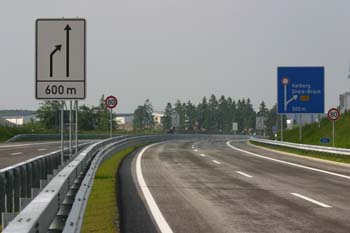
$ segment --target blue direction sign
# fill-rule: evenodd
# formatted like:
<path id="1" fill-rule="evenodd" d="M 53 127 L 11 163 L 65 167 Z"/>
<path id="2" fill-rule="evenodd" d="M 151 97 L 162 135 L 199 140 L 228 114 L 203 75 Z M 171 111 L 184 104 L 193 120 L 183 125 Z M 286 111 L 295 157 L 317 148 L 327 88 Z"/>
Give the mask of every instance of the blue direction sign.
<path id="1" fill-rule="evenodd" d="M 324 67 L 278 67 L 277 89 L 278 91 L 278 114 L 297 113 L 324 113 Z"/>
<path id="2" fill-rule="evenodd" d="M 320 141 L 322 143 L 330 143 L 330 138 L 321 138 Z"/>

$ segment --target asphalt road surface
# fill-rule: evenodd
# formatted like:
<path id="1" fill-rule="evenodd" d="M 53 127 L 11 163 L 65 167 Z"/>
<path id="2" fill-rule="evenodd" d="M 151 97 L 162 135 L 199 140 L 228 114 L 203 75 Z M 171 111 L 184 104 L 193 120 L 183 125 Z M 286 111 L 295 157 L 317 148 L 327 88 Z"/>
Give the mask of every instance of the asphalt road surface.
<path id="1" fill-rule="evenodd" d="M 248 145 L 246 141 L 232 141 L 228 143 L 229 139 L 213 138 L 212 140 L 190 141 L 174 141 L 156 144 L 146 148 L 126 158 L 123 163 L 119 175 L 121 186 L 120 197 L 122 232 L 133 233 L 171 232 L 178 233 L 183 232 L 190 233 L 199 232 L 203 233 L 266 232 L 271 233 L 296 232 L 319 233 L 323 232 L 350 233 L 350 166 L 340 165 L 314 160 L 281 154 Z"/>
<path id="2" fill-rule="evenodd" d="M 47 154 L 54 151 L 60 150 L 61 146 L 60 142 L 25 142 L 21 143 L 0 143 L 0 169 L 19 163 L 38 156 Z"/>

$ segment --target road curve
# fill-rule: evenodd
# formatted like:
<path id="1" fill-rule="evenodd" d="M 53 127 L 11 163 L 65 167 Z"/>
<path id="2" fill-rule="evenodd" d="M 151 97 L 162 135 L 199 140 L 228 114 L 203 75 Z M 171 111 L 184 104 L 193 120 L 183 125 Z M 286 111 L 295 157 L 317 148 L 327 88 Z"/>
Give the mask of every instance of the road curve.
<path id="1" fill-rule="evenodd" d="M 172 141 L 153 145 L 128 157 L 123 163 L 119 175 L 121 186 L 120 197 L 122 232 L 174 232 L 203 233 L 260 232 L 323 232 L 350 233 L 350 167 L 337 165 L 325 162 L 289 156 L 248 145 L 246 141 L 237 140 L 231 141 L 213 137 L 209 140 L 191 141 Z"/>

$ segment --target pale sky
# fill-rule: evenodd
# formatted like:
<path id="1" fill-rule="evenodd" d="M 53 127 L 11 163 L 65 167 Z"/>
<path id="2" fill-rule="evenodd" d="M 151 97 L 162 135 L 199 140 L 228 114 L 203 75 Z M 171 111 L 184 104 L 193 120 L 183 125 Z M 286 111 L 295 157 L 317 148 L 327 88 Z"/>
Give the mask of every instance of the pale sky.
<path id="1" fill-rule="evenodd" d="M 270 108 L 276 101 L 276 72 L 278 66 L 325 66 L 326 94 L 326 109 L 338 105 L 339 94 L 350 89 L 350 81 L 347 77 L 349 72 L 350 50 L 350 1 L 346 0 L 177 0 L 78 0 L 34 0 L 30 1 L 2 0 L 0 7 L 1 42 L 0 47 L 0 109 L 36 109 L 39 103 L 34 96 L 34 62 L 35 18 L 82 17 L 87 20 L 87 98 L 84 104 L 95 105 L 102 94 L 118 96 L 119 102 L 117 112 L 131 112 L 148 97 L 156 110 L 163 110 L 167 102 L 174 102 L 178 99 L 185 101 L 190 100 L 197 103 L 205 96 L 224 94 L 235 99 L 250 97 L 255 108 L 263 99 Z"/>

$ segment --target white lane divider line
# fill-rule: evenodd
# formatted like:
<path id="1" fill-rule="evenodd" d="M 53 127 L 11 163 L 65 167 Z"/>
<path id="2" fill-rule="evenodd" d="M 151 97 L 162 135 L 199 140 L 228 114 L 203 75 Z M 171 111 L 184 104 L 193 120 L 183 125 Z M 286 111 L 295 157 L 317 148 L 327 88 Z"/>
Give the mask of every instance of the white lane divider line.
<path id="1" fill-rule="evenodd" d="M 233 149 L 250 155 L 268 160 L 285 164 L 301 168 L 327 174 L 330 175 L 336 176 L 348 179 L 350 179 L 350 176 L 347 176 L 342 174 L 326 171 L 324 170 L 311 167 L 289 162 L 283 160 L 275 159 L 270 157 L 264 156 L 251 152 L 235 147 L 230 144 L 231 141 L 228 141 L 226 144 Z"/>
<path id="2" fill-rule="evenodd" d="M 211 161 L 217 164 L 221 164 L 222 163 L 216 160 L 213 160 Z"/>
<path id="3" fill-rule="evenodd" d="M 321 202 L 315 200 L 310 198 L 297 193 L 290 193 L 293 195 L 302 199 L 313 203 L 322 207 L 327 208 L 332 208 L 332 206 L 330 206 Z"/>
<path id="4" fill-rule="evenodd" d="M 48 149 L 43 148 L 41 149 L 38 149 L 38 151 L 44 151 Z"/>
<path id="5" fill-rule="evenodd" d="M 254 177 L 250 175 L 240 171 L 236 171 L 237 173 L 243 176 L 250 178 Z"/>
<path id="6" fill-rule="evenodd" d="M 142 174 L 141 162 L 142 156 L 146 150 L 152 146 L 159 144 L 160 143 L 155 143 L 157 144 L 153 144 L 146 147 L 138 154 L 136 162 L 136 171 L 138 182 L 140 186 L 140 188 L 144 196 L 150 210 L 154 219 L 158 226 L 161 232 L 162 233 L 173 233 L 173 232 L 162 214 L 150 191 L 146 183 Z"/>
<path id="7" fill-rule="evenodd" d="M 193 150 L 196 152 L 198 152 L 198 150 L 196 149 Z"/>
<path id="8" fill-rule="evenodd" d="M 24 153 L 22 152 L 18 152 L 14 153 L 11 153 L 11 155 L 19 155 Z"/>
<path id="9" fill-rule="evenodd" d="M 204 154 L 200 154 L 200 156 L 205 157 L 207 156 Z"/>

